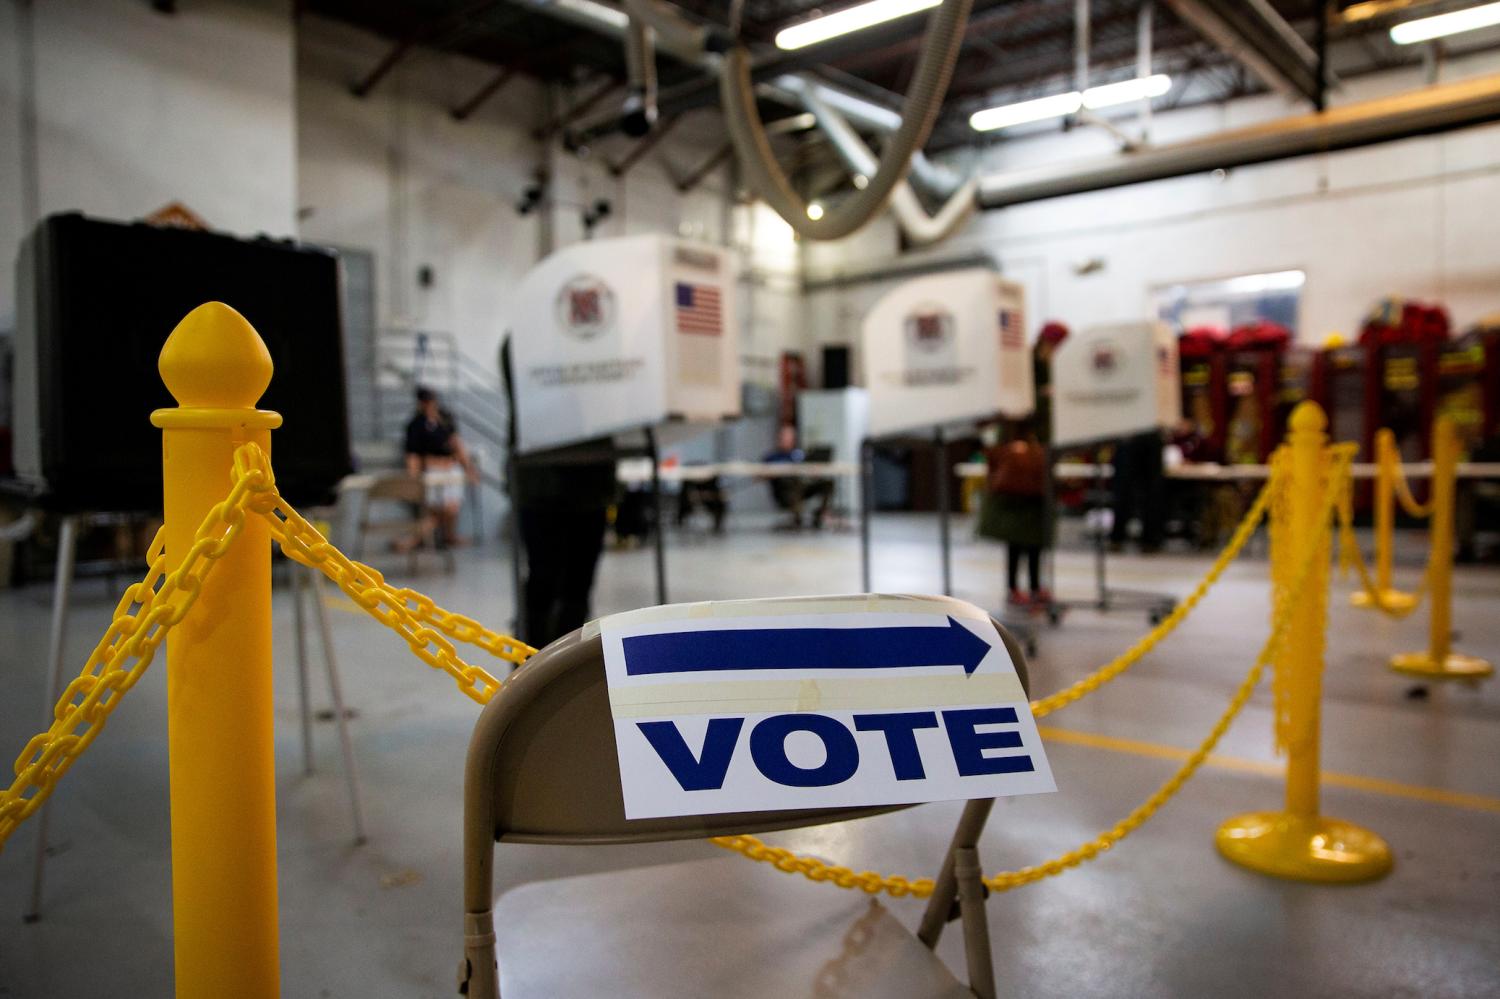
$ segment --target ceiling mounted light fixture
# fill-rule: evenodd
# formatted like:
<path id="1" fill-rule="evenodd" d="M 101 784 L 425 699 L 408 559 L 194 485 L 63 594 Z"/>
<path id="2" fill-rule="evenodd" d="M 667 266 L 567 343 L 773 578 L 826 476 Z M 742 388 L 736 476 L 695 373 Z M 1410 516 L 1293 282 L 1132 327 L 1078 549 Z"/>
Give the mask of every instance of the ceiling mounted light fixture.
<path id="1" fill-rule="evenodd" d="M 861 30 L 938 6 L 941 0 L 870 0 L 866 2 L 784 28 L 775 35 L 775 45 L 784 50 L 792 50 L 818 44 L 839 36 Z"/>
<path id="2" fill-rule="evenodd" d="M 978 131 L 990 131 L 1025 123 L 1044 120 L 1076 113 L 1082 106 L 1082 96 L 1075 91 L 982 110 L 971 114 L 969 121 L 971 128 Z"/>
<path id="3" fill-rule="evenodd" d="M 1170 90 L 1171 78 L 1165 74 L 1156 74 L 1151 76 L 1134 78 L 1114 83 L 1089 88 L 1082 93 L 1082 104 L 1085 109 L 1094 110 L 1162 96 Z"/>
<path id="4" fill-rule="evenodd" d="M 982 110 L 970 115 L 970 127 L 978 131 L 991 131 L 1021 124 L 1074 114 L 1083 109 L 1095 110 L 1162 96 L 1170 90 L 1171 78 L 1163 73 L 1094 87 L 1082 92 L 1075 91 Z"/>
<path id="5" fill-rule="evenodd" d="M 1403 45 L 1417 43 L 1485 27 L 1500 25 L 1500 1 L 1476 6 L 1397 24 L 1390 29 L 1389 36 L 1394 43 Z"/>

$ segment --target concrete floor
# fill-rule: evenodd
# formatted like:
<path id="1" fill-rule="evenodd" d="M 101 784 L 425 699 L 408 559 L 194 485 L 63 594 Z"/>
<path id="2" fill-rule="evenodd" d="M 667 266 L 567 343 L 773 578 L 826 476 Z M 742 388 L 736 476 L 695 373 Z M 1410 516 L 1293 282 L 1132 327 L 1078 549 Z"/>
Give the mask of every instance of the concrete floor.
<path id="1" fill-rule="evenodd" d="M 1328 887 L 1273 881 L 1222 862 L 1211 847 L 1214 828 L 1227 816 L 1277 806 L 1282 781 L 1254 765 L 1272 763 L 1269 689 L 1262 687 L 1220 747 L 1227 764 L 1207 767 L 1158 817 L 1123 845 L 1080 870 L 991 899 L 992 936 L 1003 993 L 1021 996 L 1500 996 L 1500 685 L 1434 687 L 1423 700 L 1383 665 L 1388 655 L 1425 644 L 1425 614 L 1398 623 L 1346 607 L 1349 584 L 1335 582 L 1324 713 L 1325 811 L 1382 833 L 1398 857 L 1395 873 L 1372 886 Z M 332 723 L 317 724 L 317 774 L 301 775 L 288 589 L 276 593 L 282 991 L 289 997 L 451 996 L 460 942 L 460 794 L 464 748 L 478 709 L 344 601 L 332 613 L 347 695 L 359 714 L 352 724 L 371 842 L 354 848 Z M 0 856 L 0 997 L 170 993 L 172 974 L 163 670 L 157 663 L 55 794 L 44 920 L 22 926 L 34 834 L 23 828 Z M 1126 677 L 1045 723 L 1083 736 L 1048 742 L 1060 793 L 1000 803 L 981 848 L 988 869 L 1030 865 L 1073 846 L 1120 819 L 1178 766 L 1152 747 L 1104 748 L 1093 735 L 1181 749 L 1197 745 L 1249 665 L 1267 629 L 1265 564 L 1253 557 L 1236 566 L 1181 631 Z M 722 539 L 691 530 L 671 537 L 671 597 L 686 600 L 857 590 L 859 574 L 855 533 L 782 534 L 742 517 Z M 921 875 L 935 870 L 958 807 L 940 803 L 861 822 L 777 835 L 773 841 L 857 866 Z M 0 748 L 16 753 L 42 720 L 49 589 L 0 592 Z M 726 856 L 697 842 L 634 848 L 504 847 L 498 858 L 498 892 L 548 879 Z M 1146 630 L 1142 614 L 1075 612 L 1042 639 L 1032 667 L 1033 693 L 1048 693 L 1086 674 Z M 882 516 L 876 526 L 876 589 L 933 593 L 940 587 L 934 521 L 920 516 Z M 495 552 L 464 552 L 452 577 L 431 568 L 414 582 L 443 604 L 501 625 L 510 615 L 509 563 Z M 1500 661 L 1500 571 L 1459 570 L 1454 613 L 1460 650 Z M 601 614 L 651 602 L 651 553 L 636 550 L 606 555 L 595 600 Z M 972 540 L 961 522 L 953 561 L 957 595 L 992 608 L 999 598 L 1002 549 Z M 1209 563 L 1200 555 L 1113 558 L 1113 582 L 1184 594 Z M 117 597 L 98 580 L 78 584 L 69 652 L 72 671 L 104 628 Z M 1060 592 L 1084 596 L 1093 584 L 1088 553 L 1074 548 L 1056 558 Z M 500 931 L 502 964 L 533 952 L 527 926 L 512 923 Z M 769 868 L 734 860 L 749 891 L 787 878 Z M 964 966 L 957 933 L 949 933 L 939 953 L 960 975 Z M 922 904 L 893 899 L 890 912 L 912 925 Z M 577 958 L 629 963 L 640 955 L 581 950 Z M 1420 539 L 1406 539 L 1404 554 L 1415 560 Z M 1416 569 L 1402 567 L 1397 583 L 1413 583 Z M 847 895 L 852 919 L 867 903 Z"/>

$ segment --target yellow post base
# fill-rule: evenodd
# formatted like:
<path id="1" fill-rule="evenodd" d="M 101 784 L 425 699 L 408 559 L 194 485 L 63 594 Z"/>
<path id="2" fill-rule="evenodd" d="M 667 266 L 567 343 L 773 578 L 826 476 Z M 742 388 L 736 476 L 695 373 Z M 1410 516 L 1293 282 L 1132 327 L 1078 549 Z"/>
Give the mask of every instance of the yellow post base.
<path id="1" fill-rule="evenodd" d="M 1231 861 L 1258 872 L 1285 879 L 1325 883 L 1372 881 L 1389 873 L 1393 863 L 1388 844 L 1376 834 L 1350 823 L 1325 817 L 1305 818 L 1285 812 L 1260 812 L 1238 816 L 1222 824 L 1216 834 L 1216 845 L 1220 853 Z"/>
<path id="2" fill-rule="evenodd" d="M 1494 671 L 1493 664 L 1481 658 L 1457 653 L 1449 653 L 1439 660 L 1426 650 L 1395 655 L 1390 661 L 1390 669 L 1400 673 L 1430 679 L 1455 679 L 1476 680 L 1490 676 Z"/>
<path id="3" fill-rule="evenodd" d="M 1416 594 L 1388 588 L 1380 592 L 1379 606 L 1391 612 L 1406 612 L 1414 609 L 1418 601 Z M 1373 608 L 1378 605 L 1367 591 L 1360 589 L 1353 593 L 1350 600 L 1351 606 L 1358 608 Z"/>

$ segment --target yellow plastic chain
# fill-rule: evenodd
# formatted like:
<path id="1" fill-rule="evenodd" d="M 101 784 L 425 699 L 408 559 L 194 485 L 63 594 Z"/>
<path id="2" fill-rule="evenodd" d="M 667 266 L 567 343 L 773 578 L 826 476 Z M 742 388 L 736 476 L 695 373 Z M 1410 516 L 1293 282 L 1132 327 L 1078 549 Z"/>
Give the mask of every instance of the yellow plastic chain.
<path id="1" fill-rule="evenodd" d="M 1354 528 L 1352 505 L 1352 478 L 1347 478 L 1337 506 L 1340 568 L 1345 574 L 1351 568 L 1355 570 L 1361 587 L 1373 607 L 1392 618 L 1401 619 L 1410 615 L 1421 605 L 1427 589 L 1428 575 L 1425 570 L 1410 605 L 1398 606 L 1388 602 L 1385 593 L 1378 587 L 1362 553 Z"/>
<path id="2" fill-rule="evenodd" d="M 487 703 L 500 688 L 501 681 L 483 668 L 464 661 L 447 637 L 476 646 L 506 662 L 519 664 L 537 651 L 519 640 L 491 631 L 472 619 L 440 608 L 428 597 L 409 589 L 391 587 L 378 570 L 347 558 L 278 493 L 266 454 L 256 444 L 248 443 L 236 450 L 236 477 L 256 471 L 264 483 L 251 507 L 269 522 L 272 535 L 289 559 L 322 572 L 359 606 L 377 620 L 398 633 L 421 661 L 453 678 L 461 692 L 481 705 Z"/>
<path id="3" fill-rule="evenodd" d="M 1274 489 L 1281 481 L 1273 467 L 1273 473 L 1233 532 L 1230 540 L 1190 594 L 1185 598 L 1154 628 L 1118 657 L 1063 690 L 1031 702 L 1032 714 L 1041 718 L 1086 696 L 1121 675 L 1142 659 L 1183 622 L 1221 576 L 1225 570 L 1240 554 L 1264 516 Z"/>
<path id="4" fill-rule="evenodd" d="M 1286 600 L 1277 602 L 1271 632 L 1250 669 L 1204 741 L 1168 780 L 1116 825 L 1078 847 L 1040 864 L 987 877 L 984 882 L 992 891 L 1003 892 L 1062 873 L 1108 851 L 1151 818 L 1197 772 L 1252 695 L 1280 646 L 1291 621 L 1293 609 L 1315 572 L 1321 556 L 1326 567 L 1326 540 L 1332 528 L 1333 508 L 1348 476 L 1352 450 L 1335 450 L 1325 494 L 1325 510 L 1322 518 L 1324 543 L 1314 545 L 1304 554 Z M 783 872 L 799 874 L 813 881 L 830 883 L 846 889 L 922 898 L 930 895 L 935 884 L 931 878 L 913 879 L 871 871 L 860 872 L 767 844 L 750 834 L 712 838 L 714 844 L 760 862 L 770 863 Z"/>
<path id="5" fill-rule="evenodd" d="M 176 571 L 167 574 L 163 531 L 159 531 L 147 550 L 148 571 L 143 580 L 126 588 L 108 629 L 84 665 L 80 675 L 69 684 L 56 705 L 52 725 L 29 741 L 14 765 L 15 779 L 0 796 L 0 849 L 18 825 L 38 809 L 75 760 L 94 742 L 119 702 L 144 673 L 167 634 L 189 613 L 209 572 L 241 533 L 247 506 L 265 481 L 265 472 L 251 468 L 236 476 L 229 495 L 211 510 L 197 529 L 194 542 Z"/>
<path id="6" fill-rule="evenodd" d="M 1393 449 L 1382 451 L 1377 460 L 1387 466 L 1395 497 L 1408 515 L 1414 518 L 1423 519 L 1430 517 L 1434 509 L 1431 501 L 1425 504 L 1419 503 L 1413 495 L 1401 466 L 1401 460 L 1399 452 Z"/>
<path id="7" fill-rule="evenodd" d="M 168 576 L 161 530 L 148 548 L 149 571 L 142 581 L 126 589 L 110 626 L 79 675 L 67 688 L 55 708 L 53 725 L 30 740 L 14 766 L 15 780 L 0 796 L 0 849 L 17 826 L 37 810 L 72 763 L 94 741 L 123 694 L 136 684 L 169 631 L 190 611 L 212 566 L 239 536 L 247 512 L 265 517 L 287 557 L 325 573 L 358 605 L 401 635 L 416 656 L 454 679 L 460 691 L 482 705 L 490 701 L 501 682 L 483 668 L 465 662 L 447 638 L 471 644 L 507 662 L 520 664 L 536 650 L 516 639 L 491 631 L 472 619 L 447 611 L 422 594 L 389 586 L 376 569 L 348 559 L 279 495 L 266 453 L 252 443 L 236 450 L 230 494 L 205 517 L 181 566 Z"/>

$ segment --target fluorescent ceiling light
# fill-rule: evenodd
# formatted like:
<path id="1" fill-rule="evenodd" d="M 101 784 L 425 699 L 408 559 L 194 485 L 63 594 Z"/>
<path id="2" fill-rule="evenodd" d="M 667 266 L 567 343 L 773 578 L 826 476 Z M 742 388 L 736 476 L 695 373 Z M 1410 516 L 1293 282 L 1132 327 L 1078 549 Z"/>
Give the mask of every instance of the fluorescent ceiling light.
<path id="1" fill-rule="evenodd" d="M 867 2 L 785 28 L 775 35 L 775 45 L 784 50 L 791 50 L 817 44 L 836 37 L 935 7 L 942 0 L 869 0 Z"/>
<path id="2" fill-rule="evenodd" d="M 1090 88 L 1081 94 L 1075 91 L 979 111 L 970 116 L 970 126 L 977 131 L 991 131 L 1019 124 L 1074 114 L 1083 109 L 1094 110 L 1161 96 L 1171 88 L 1171 78 L 1163 73 Z"/>
<path id="3" fill-rule="evenodd" d="M 989 131 L 1008 127 L 1019 124 L 1074 114 L 1082 107 L 1082 96 L 1077 91 L 1050 96 L 975 112 L 969 119 L 970 127 L 978 131 Z"/>
<path id="4" fill-rule="evenodd" d="M 1093 87 L 1083 92 L 1082 104 L 1085 109 L 1094 110 L 1165 95 L 1171 87 L 1171 78 L 1163 73 L 1150 76 L 1134 78 L 1110 84 Z"/>
<path id="5" fill-rule="evenodd" d="M 593 0 L 550 0 L 554 6 L 570 11 L 585 18 L 623 29 L 629 25 L 629 17 L 624 11 Z"/>
<path id="6" fill-rule="evenodd" d="M 1390 39 L 1397 44 L 1411 44 L 1476 29 L 1500 24 L 1500 2 L 1481 5 L 1394 25 L 1389 32 Z"/>

